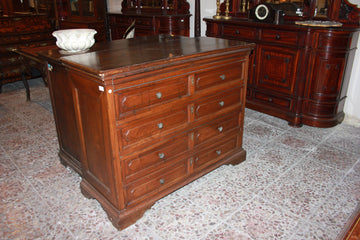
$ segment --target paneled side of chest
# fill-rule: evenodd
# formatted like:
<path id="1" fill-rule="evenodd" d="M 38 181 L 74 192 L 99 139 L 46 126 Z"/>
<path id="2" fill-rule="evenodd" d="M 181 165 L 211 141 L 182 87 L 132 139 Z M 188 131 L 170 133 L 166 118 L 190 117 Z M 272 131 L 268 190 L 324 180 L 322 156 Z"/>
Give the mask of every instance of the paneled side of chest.
<path id="1" fill-rule="evenodd" d="M 151 198 L 158 199 L 161 193 L 170 189 L 175 190 L 180 183 L 184 183 L 193 176 L 204 174 L 218 164 L 237 152 L 242 151 L 242 138 L 244 103 L 245 98 L 247 61 L 243 58 L 233 57 L 213 60 L 185 66 L 178 66 L 170 72 L 162 70 L 135 75 L 122 80 L 120 84 L 115 84 L 114 96 L 116 121 L 116 133 L 119 144 L 122 179 L 124 190 L 125 207 L 130 207 Z"/>

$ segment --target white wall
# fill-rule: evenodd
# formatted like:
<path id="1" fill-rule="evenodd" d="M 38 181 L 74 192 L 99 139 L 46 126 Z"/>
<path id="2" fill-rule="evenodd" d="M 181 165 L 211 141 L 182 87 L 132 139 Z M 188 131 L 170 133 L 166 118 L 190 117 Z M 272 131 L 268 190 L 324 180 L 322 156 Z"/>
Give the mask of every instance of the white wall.
<path id="1" fill-rule="evenodd" d="M 350 57 L 349 62 L 353 64 L 348 65 L 348 69 L 349 73 L 350 81 L 348 89 L 347 100 L 346 99 L 344 110 L 347 118 L 353 118 L 360 121 L 360 49 L 360 37 L 358 40 L 357 49 Z M 216 12 L 216 0 L 200 0 L 201 12 L 201 35 L 205 37 L 206 25 L 202 19 L 205 17 L 212 17 Z M 190 4 L 190 12 L 192 16 L 190 20 L 190 36 L 193 37 L 194 35 L 194 20 L 195 0 L 187 0 Z M 110 11 L 121 11 L 121 1 L 117 0 L 108 0 L 108 6 Z M 360 0 L 350 0 L 353 4 L 357 4 L 360 8 Z"/>

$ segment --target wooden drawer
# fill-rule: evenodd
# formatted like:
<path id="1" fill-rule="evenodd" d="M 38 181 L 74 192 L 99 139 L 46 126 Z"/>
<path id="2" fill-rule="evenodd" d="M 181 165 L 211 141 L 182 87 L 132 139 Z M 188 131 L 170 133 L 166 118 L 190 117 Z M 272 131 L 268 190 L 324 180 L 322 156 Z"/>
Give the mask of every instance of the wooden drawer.
<path id="1" fill-rule="evenodd" d="M 178 162 L 151 174 L 146 176 L 147 177 L 142 178 L 137 181 L 126 186 L 127 204 L 128 206 L 136 201 L 140 201 L 143 199 L 148 199 L 153 195 L 177 183 L 183 179 L 188 175 L 187 159 Z"/>
<path id="2" fill-rule="evenodd" d="M 223 28 L 223 34 L 226 38 L 226 36 L 231 37 L 235 37 L 238 39 L 245 40 L 249 40 L 249 41 L 258 39 L 257 38 L 257 29 L 255 28 L 248 27 L 232 26 L 224 25 Z"/>
<path id="3" fill-rule="evenodd" d="M 271 30 L 267 29 L 263 29 L 260 37 L 262 41 L 267 41 L 272 43 L 270 44 L 284 44 L 296 46 L 301 43 L 301 33 L 287 31 Z"/>
<path id="4" fill-rule="evenodd" d="M 155 84 L 149 84 L 145 86 L 139 86 L 130 88 L 127 90 L 123 90 L 120 92 L 115 92 L 116 100 L 116 106 L 118 119 L 125 113 L 130 111 L 134 111 L 141 108 L 171 100 L 177 99 L 184 96 L 188 94 L 187 80 L 187 76 L 183 76 L 160 81 Z"/>
<path id="5" fill-rule="evenodd" d="M 292 101 L 291 99 L 283 97 L 276 96 L 260 92 L 256 92 L 255 90 L 254 94 L 254 98 L 252 100 L 256 101 L 261 102 L 261 104 L 267 105 L 276 108 L 281 108 L 279 109 L 289 110 L 291 109 Z"/>
<path id="6" fill-rule="evenodd" d="M 139 153 L 135 158 L 131 157 L 125 160 L 123 166 L 124 170 L 125 180 L 127 183 L 132 182 L 148 174 L 157 170 L 165 167 L 178 159 L 184 153 L 188 151 L 188 135 L 181 135 L 180 137 L 166 141 L 159 146 L 150 149 Z"/>
<path id="7" fill-rule="evenodd" d="M 220 84 L 225 83 L 231 81 L 238 80 L 244 83 L 244 64 L 242 63 L 239 63 L 228 66 L 230 65 L 225 65 L 210 69 L 204 69 L 204 70 L 200 72 L 195 74 L 194 79 L 195 77 L 195 89 L 196 91 L 200 90 Z"/>
<path id="8" fill-rule="evenodd" d="M 200 101 L 195 102 L 194 106 L 195 112 L 194 110 L 194 115 L 195 119 L 198 119 L 222 110 L 232 106 L 238 105 L 240 109 L 242 103 L 241 102 L 241 93 L 242 89 L 241 87 L 230 90 L 222 92 L 211 97 L 210 98 L 200 99 Z"/>
<path id="9" fill-rule="evenodd" d="M 119 140 L 122 142 L 123 146 L 134 144 L 141 140 L 141 141 L 148 140 L 146 141 L 152 140 L 146 138 L 156 138 L 176 128 L 181 128 L 185 124 L 186 124 L 188 119 L 187 106 L 183 107 L 185 108 L 175 109 L 170 112 L 166 112 L 160 115 L 156 115 L 150 118 L 147 118 L 136 120 L 121 128 L 120 133 Z"/>
<path id="10" fill-rule="evenodd" d="M 194 130 L 194 142 L 195 146 L 211 141 L 215 138 L 224 137 L 226 133 L 227 133 L 234 129 L 239 128 L 239 112 L 235 112 L 231 114 L 224 117 L 222 117 L 205 125 L 203 125 L 199 127 Z"/>
<path id="11" fill-rule="evenodd" d="M 211 147 L 204 150 L 203 150 L 194 156 L 193 160 L 194 166 L 194 171 L 198 171 L 203 169 L 216 162 L 228 155 L 230 153 L 237 149 L 237 135 L 235 135 L 231 138 L 226 138 L 229 140 L 228 141 L 217 143 L 216 145 L 212 145 Z"/>

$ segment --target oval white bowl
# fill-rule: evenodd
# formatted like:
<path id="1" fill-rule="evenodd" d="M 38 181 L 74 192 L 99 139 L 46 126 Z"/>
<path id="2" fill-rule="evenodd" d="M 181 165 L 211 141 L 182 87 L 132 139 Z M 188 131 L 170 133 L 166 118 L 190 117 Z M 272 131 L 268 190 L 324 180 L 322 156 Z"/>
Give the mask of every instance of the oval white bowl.
<path id="1" fill-rule="evenodd" d="M 97 32 L 96 30 L 92 29 L 67 29 L 63 30 L 58 30 L 53 32 L 52 35 L 57 39 L 56 44 L 58 47 L 69 52 L 77 52 L 84 51 L 90 48 L 95 42 L 94 36 Z"/>

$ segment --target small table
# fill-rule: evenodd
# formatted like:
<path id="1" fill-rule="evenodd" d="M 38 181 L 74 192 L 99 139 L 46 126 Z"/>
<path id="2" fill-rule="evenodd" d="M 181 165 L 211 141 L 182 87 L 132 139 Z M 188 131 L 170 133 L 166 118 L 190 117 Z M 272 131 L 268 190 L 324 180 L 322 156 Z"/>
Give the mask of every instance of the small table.
<path id="1" fill-rule="evenodd" d="M 46 85 L 47 85 L 46 72 L 44 61 L 39 57 L 38 52 L 48 50 L 55 48 L 56 48 L 56 45 L 47 45 L 49 46 L 33 47 L 14 48 L 10 51 L 12 51 L 18 54 L 22 57 L 22 61 L 23 65 L 21 71 L 21 77 L 24 85 L 26 89 L 26 97 L 27 101 L 30 101 L 30 90 L 28 82 L 25 74 L 29 74 L 31 77 L 31 69 L 34 68 L 39 70 L 42 77 Z"/>

